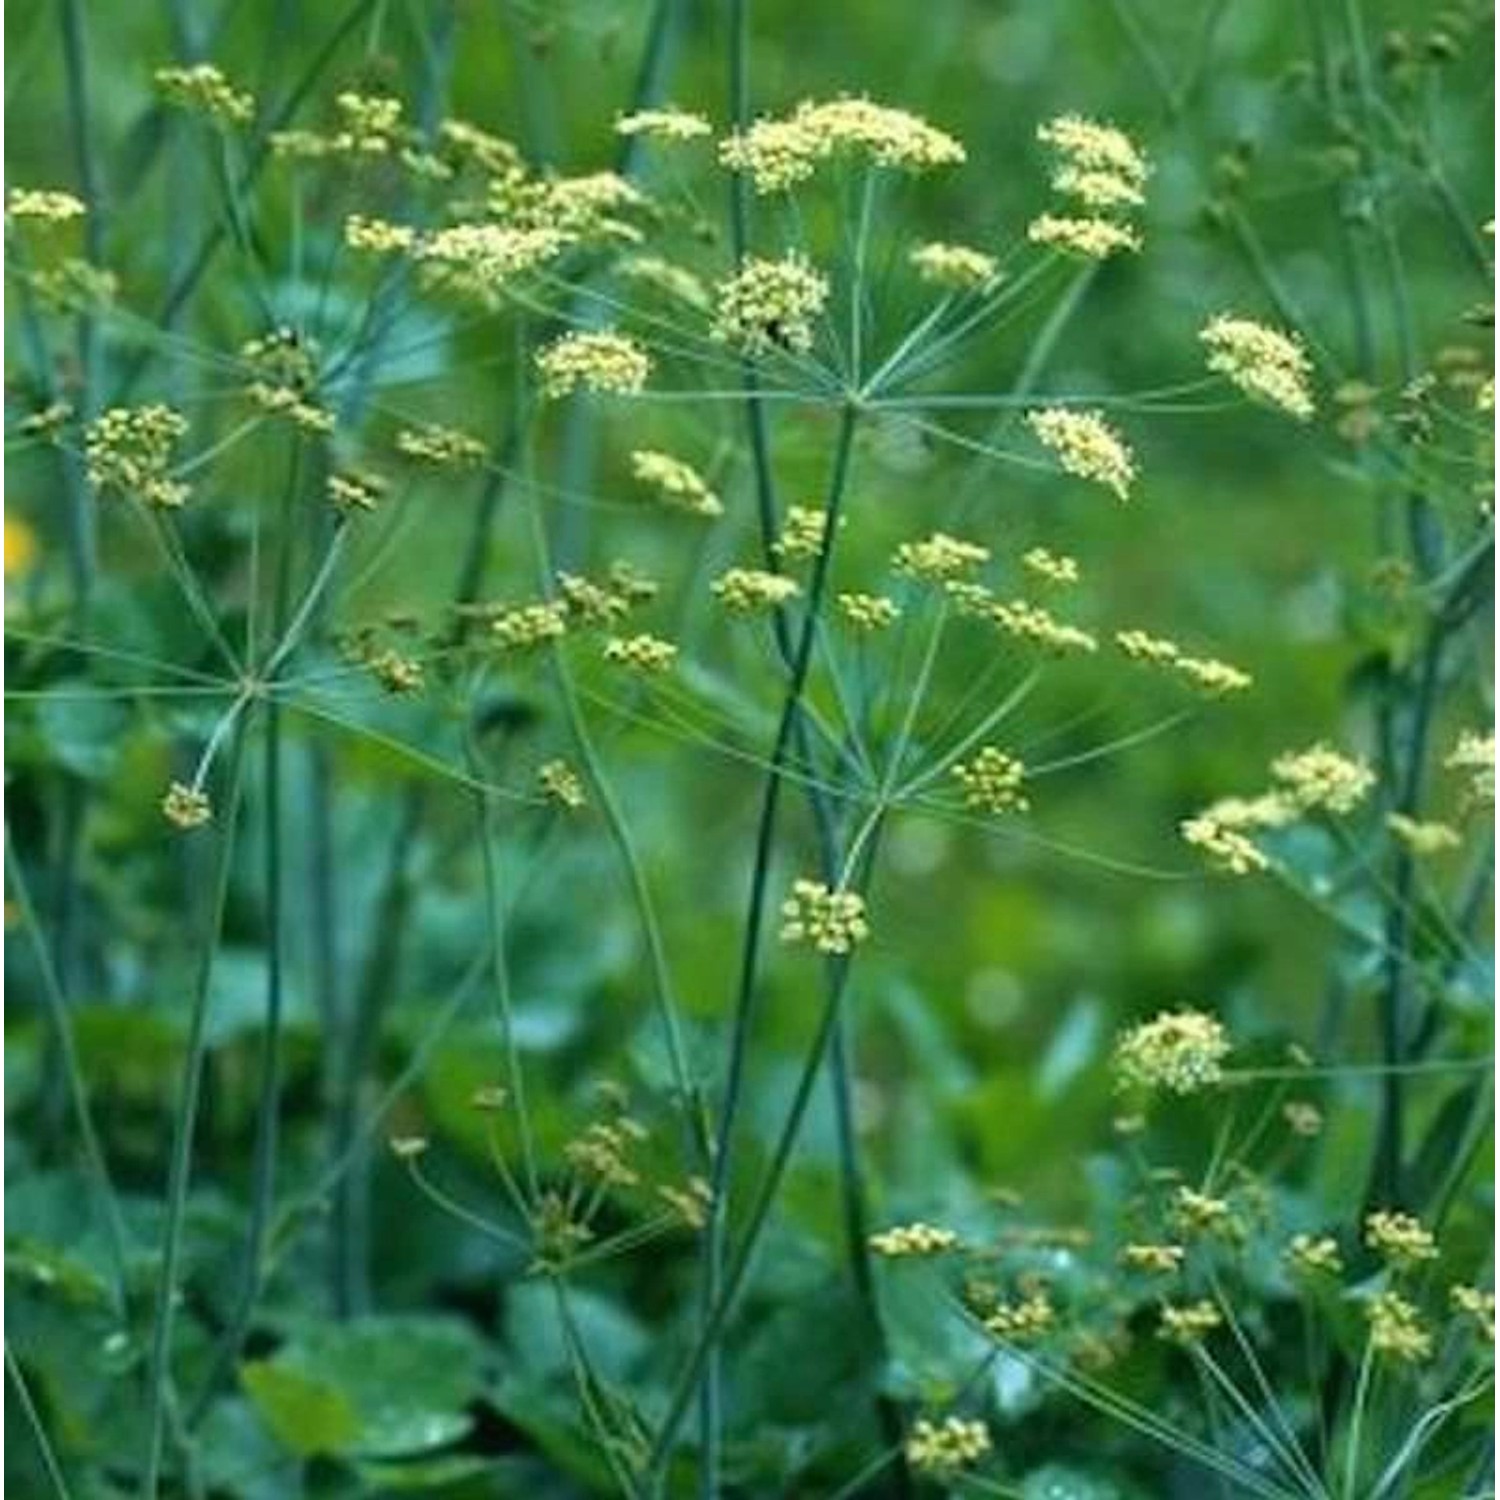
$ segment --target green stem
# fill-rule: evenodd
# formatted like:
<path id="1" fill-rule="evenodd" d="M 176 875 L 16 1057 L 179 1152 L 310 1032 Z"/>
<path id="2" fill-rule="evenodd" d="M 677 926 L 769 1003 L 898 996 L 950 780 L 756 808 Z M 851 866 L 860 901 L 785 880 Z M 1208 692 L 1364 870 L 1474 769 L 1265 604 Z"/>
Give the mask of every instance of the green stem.
<path id="1" fill-rule="evenodd" d="M 239 807 L 249 714 L 236 715 L 230 742 L 221 830 L 210 886 L 211 895 L 203 944 L 192 996 L 166 1192 L 164 1225 L 159 1261 L 153 1333 L 148 1363 L 147 1444 L 140 1490 L 143 1500 L 157 1500 L 171 1383 L 172 1336 L 179 1297 L 177 1285 L 197 1117 L 207 1050 L 207 1020 L 213 970 L 233 865 L 234 833 Z"/>

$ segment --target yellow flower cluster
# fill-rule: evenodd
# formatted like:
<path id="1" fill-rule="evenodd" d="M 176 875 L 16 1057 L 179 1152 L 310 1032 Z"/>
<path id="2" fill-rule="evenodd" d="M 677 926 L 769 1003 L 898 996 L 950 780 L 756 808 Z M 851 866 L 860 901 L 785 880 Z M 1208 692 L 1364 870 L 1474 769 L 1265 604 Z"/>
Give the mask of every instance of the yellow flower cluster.
<path id="1" fill-rule="evenodd" d="M 1134 230 L 1099 216 L 1066 216 L 1043 213 L 1028 225 L 1028 238 L 1031 242 L 1088 259 L 1103 260 L 1117 253 L 1138 252 L 1142 246 L 1141 238 Z"/>
<path id="2" fill-rule="evenodd" d="M 1162 1090 L 1179 1095 L 1188 1095 L 1218 1084 L 1223 1077 L 1222 1064 L 1231 1048 L 1222 1024 L 1215 1018 L 1195 1009 L 1159 1013 L 1153 1020 L 1135 1026 L 1118 1039 L 1112 1058 L 1117 1087 L 1150 1091 Z"/>
<path id="3" fill-rule="evenodd" d="M 39 411 L 29 414 L 18 423 L 19 430 L 23 435 L 51 442 L 57 441 L 64 429 L 76 414 L 74 408 L 66 402 L 55 401 Z"/>
<path id="4" fill-rule="evenodd" d="M 1186 1254 L 1184 1247 L 1173 1244 L 1127 1244 L 1120 1253 L 1120 1261 L 1127 1268 L 1154 1275 L 1171 1275 L 1180 1270 Z"/>
<path id="5" fill-rule="evenodd" d="M 1073 652 L 1092 653 L 1097 650 L 1097 639 L 1088 632 L 1059 620 L 1043 607 L 1023 600 L 993 603 L 986 611 L 996 625 L 1004 632 L 1048 650 L 1059 653 Z"/>
<path id="6" fill-rule="evenodd" d="M 660 451 L 641 449 L 630 453 L 631 471 L 636 480 L 655 488 L 661 498 L 671 506 L 705 517 L 717 517 L 723 513 L 722 502 L 693 467 L 671 455 Z"/>
<path id="7" fill-rule="evenodd" d="M 1022 564 L 1029 571 L 1048 583 L 1061 586 L 1070 586 L 1080 582 L 1080 571 L 1076 560 L 1070 556 L 1055 554 L 1042 547 L 1029 549 L 1022 557 Z"/>
<path id="8" fill-rule="evenodd" d="M 856 892 L 830 889 L 824 882 L 801 877 L 794 882 L 790 896 L 782 904 L 781 940 L 789 944 L 810 943 L 821 953 L 845 956 L 870 935 L 863 898 Z"/>
<path id="9" fill-rule="evenodd" d="M 1069 114 L 1048 122 L 1038 129 L 1038 139 L 1054 153 L 1055 165 L 1051 181 L 1054 191 L 1071 202 L 1067 213 L 1039 215 L 1028 228 L 1028 238 L 1035 243 L 1090 259 L 1103 259 L 1115 253 L 1140 250 L 1140 235 L 1121 217 L 1142 205 L 1149 166 L 1141 152 L 1118 127 Z"/>
<path id="10" fill-rule="evenodd" d="M 943 242 L 926 242 L 915 247 L 908 258 L 923 282 L 955 291 L 968 291 L 990 286 L 998 277 L 998 263 L 993 256 L 967 246 Z"/>
<path id="11" fill-rule="evenodd" d="M 677 658 L 678 648 L 673 644 L 646 633 L 642 633 L 629 637 L 612 637 L 606 642 L 603 653 L 606 660 L 640 673 L 659 674 L 669 670 Z"/>
<path id="12" fill-rule="evenodd" d="M 334 431 L 334 415 L 310 397 L 316 386 L 318 377 L 318 348 L 316 342 L 306 338 L 293 328 L 284 326 L 243 344 L 238 356 L 258 376 L 246 386 L 246 394 L 252 403 L 267 414 L 286 417 L 308 432 L 323 435 Z"/>
<path id="13" fill-rule="evenodd" d="M 737 272 L 718 284 L 711 336 L 752 357 L 762 357 L 775 348 L 805 354 L 813 346 L 813 319 L 822 311 L 829 293 L 828 281 L 803 257 L 794 254 L 778 259 L 748 257 Z"/>
<path id="14" fill-rule="evenodd" d="M 1044 1291 L 1033 1291 L 1014 1301 L 1001 1301 L 991 1308 L 984 1319 L 984 1329 L 997 1338 L 1011 1343 L 1022 1344 L 1034 1341 L 1049 1332 L 1056 1322 L 1056 1309 Z"/>
<path id="15" fill-rule="evenodd" d="M 535 362 L 541 381 L 543 395 L 551 400 L 561 398 L 580 388 L 598 393 L 635 394 L 643 389 L 651 371 L 651 359 L 638 344 L 627 336 L 606 332 L 570 332 L 537 352 Z"/>
<path id="16" fill-rule="evenodd" d="M 166 819 L 180 829 L 192 830 L 207 824 L 211 819 L 212 811 L 209 799 L 200 789 L 174 780 L 169 786 L 161 802 L 161 811 Z"/>
<path id="17" fill-rule="evenodd" d="M 418 427 L 404 428 L 397 433 L 395 443 L 398 452 L 411 459 L 443 467 L 473 468 L 484 463 L 487 451 L 483 442 L 467 433 L 437 424 L 425 424 Z"/>
<path id="18" fill-rule="evenodd" d="M 1200 1343 L 1223 1323 L 1223 1316 L 1213 1302 L 1202 1299 L 1188 1304 L 1164 1304 L 1162 1308 L 1159 1334 L 1165 1340 L 1185 1346 L 1191 1346 Z"/>
<path id="19" fill-rule="evenodd" d="M 628 1116 L 623 1115 L 612 1121 L 595 1121 L 580 1136 L 564 1145 L 564 1156 L 574 1170 L 605 1187 L 634 1187 L 640 1183 L 640 1174 L 629 1160 L 632 1149 L 648 1135 L 644 1127 Z"/>
<path id="20" fill-rule="evenodd" d="M 583 576 L 560 571 L 557 578 L 559 594 L 568 616 L 580 620 L 584 625 L 605 626 L 614 624 L 628 614 L 632 606 L 632 599 L 615 588 L 601 585 Z"/>
<path id="21" fill-rule="evenodd" d="M 1346 756 L 1321 743 L 1299 752 L 1289 752 L 1277 757 L 1271 764 L 1272 777 L 1284 787 L 1288 797 L 1302 811 L 1320 810 L 1337 815 L 1348 814 L 1358 807 L 1375 784 L 1375 773 L 1364 760 Z"/>
<path id="22" fill-rule="evenodd" d="M 1224 799 L 1180 823 L 1180 832 L 1185 842 L 1203 852 L 1220 868 L 1231 874 L 1242 875 L 1264 871 L 1270 867 L 1270 860 L 1241 828 L 1265 826 L 1257 823 L 1241 823 L 1237 811 L 1248 804 L 1239 799 Z"/>
<path id="23" fill-rule="evenodd" d="M 538 782 L 544 794 L 551 800 L 571 811 L 576 811 L 586 804 L 586 796 L 582 782 L 565 760 L 555 759 L 543 764 L 538 771 Z"/>
<path id="24" fill-rule="evenodd" d="M 1303 1232 L 1292 1236 L 1285 1252 L 1285 1258 L 1291 1270 L 1308 1275 L 1338 1275 L 1342 1273 L 1343 1263 L 1337 1242 L 1332 1236 L 1313 1236 Z"/>
<path id="25" fill-rule="evenodd" d="M 919 172 L 964 162 L 966 153 L 960 142 L 912 114 L 855 97 L 843 97 L 827 102 L 803 101 L 786 117 L 761 119 L 720 143 L 719 162 L 731 171 L 748 173 L 758 193 L 782 192 L 812 176 L 820 164 L 836 154 L 850 151 L 864 154 L 874 166 Z"/>
<path id="26" fill-rule="evenodd" d="M 1243 671 L 1217 659 L 1180 656 L 1172 663 L 1173 668 L 1205 692 L 1214 695 L 1245 690 L 1253 684 L 1253 678 Z"/>
<path id="27" fill-rule="evenodd" d="M 1226 1232 L 1233 1228 L 1232 1209 L 1227 1200 L 1197 1191 L 1186 1186 L 1180 1186 L 1174 1194 L 1171 1211 L 1172 1222 L 1183 1237 Z"/>
<path id="28" fill-rule="evenodd" d="M 1394 1291 L 1386 1291 L 1371 1297 L 1366 1310 L 1370 1328 L 1370 1347 L 1374 1352 L 1388 1356 L 1401 1363 L 1412 1364 L 1425 1363 L 1432 1356 L 1434 1345 L 1432 1334 L 1425 1326 L 1416 1307 Z"/>
<path id="29" fill-rule="evenodd" d="M 856 592 L 845 592 L 837 595 L 837 605 L 845 620 L 856 629 L 866 632 L 872 632 L 889 627 L 899 617 L 900 611 L 894 601 L 885 596 Z"/>
<path id="30" fill-rule="evenodd" d="M 1028 412 L 1027 421 L 1038 440 L 1055 454 L 1065 472 L 1105 485 L 1122 500 L 1128 499 L 1130 487 L 1136 477 L 1133 457 L 1129 448 L 1119 434 L 1111 428 L 1100 413 L 1055 407 Z"/>
<path id="31" fill-rule="evenodd" d="M 952 1230 L 919 1222 L 915 1222 L 873 1234 L 869 1238 L 869 1246 L 874 1253 L 887 1258 L 925 1257 L 951 1252 L 959 1247 L 959 1236 Z"/>
<path id="32" fill-rule="evenodd" d="M 473 298 L 489 306 L 496 306 L 504 286 L 558 256 L 567 242 L 563 234 L 551 227 L 518 227 L 496 224 L 456 224 L 403 244 L 404 233 L 400 226 L 372 225 L 372 221 L 363 221 L 362 239 L 370 249 L 411 249 L 421 267 L 424 286 Z"/>
<path id="33" fill-rule="evenodd" d="M 1310 419 L 1315 409 L 1310 383 L 1311 364 L 1304 348 L 1296 337 L 1251 320 L 1230 315 L 1218 315 L 1201 330 L 1199 337 L 1208 350 L 1208 369 L 1222 375 L 1242 391 L 1283 410 L 1301 422 Z"/>
<path id="34" fill-rule="evenodd" d="M 523 604 L 504 609 L 491 620 L 491 630 L 503 650 L 524 650 L 534 648 L 562 637 L 566 632 L 566 611 L 563 603 L 556 600 Z"/>
<path id="35" fill-rule="evenodd" d="M 700 1177 L 689 1177 L 685 1187 L 680 1188 L 667 1184 L 657 1185 L 657 1195 L 677 1213 L 687 1227 L 694 1230 L 701 1230 L 707 1225 L 708 1210 L 713 1200 L 711 1185 Z"/>
<path id="36" fill-rule="evenodd" d="M 784 575 L 755 569 L 730 568 L 710 585 L 711 592 L 730 610 L 739 613 L 753 613 L 775 609 L 800 593 L 800 589 L 795 580 Z"/>
<path id="37" fill-rule="evenodd" d="M 1390 813 L 1385 821 L 1390 831 L 1414 856 L 1427 857 L 1443 853 L 1459 847 L 1462 842 L 1460 834 L 1445 822 L 1417 820 L 1400 813 Z"/>
<path id="38" fill-rule="evenodd" d="M 87 212 L 86 204 L 73 194 L 61 190 L 12 188 L 7 195 L 6 213 L 8 218 L 60 223 L 84 216 Z"/>
<path id="39" fill-rule="evenodd" d="M 163 67 L 156 70 L 154 80 L 161 94 L 169 103 L 201 112 L 225 124 L 239 125 L 248 123 L 254 116 L 255 106 L 253 96 L 232 86 L 219 68 L 211 64 L 203 63 L 185 67 Z"/>
<path id="40" fill-rule="evenodd" d="M 951 773 L 963 788 L 965 806 L 984 810 L 997 815 L 1009 811 L 1026 811 L 1030 805 L 1022 789 L 1026 773 L 1023 762 L 993 746 L 985 746 L 969 761 L 956 764 Z"/>
<path id="41" fill-rule="evenodd" d="M 1491 807 L 1495 804 L 1496 750 L 1494 733 L 1484 734 L 1474 731 L 1463 731 L 1443 763 L 1446 769 L 1471 772 L 1469 794 L 1475 803 L 1484 807 Z"/>
<path id="42" fill-rule="evenodd" d="M 1167 638 L 1153 636 L 1139 629 L 1129 629 L 1117 632 L 1115 639 L 1121 650 L 1134 660 L 1142 660 L 1159 664 L 1174 664 L 1180 656 L 1180 649 L 1175 642 Z"/>
<path id="43" fill-rule="evenodd" d="M 914 1423 L 905 1445 L 905 1455 L 912 1468 L 923 1474 L 939 1476 L 952 1476 L 961 1470 L 982 1460 L 991 1451 L 992 1443 L 988 1429 L 982 1421 L 948 1417 L 939 1425 L 921 1417 Z"/>
<path id="44" fill-rule="evenodd" d="M 701 115 L 671 107 L 638 110 L 616 118 L 615 133 L 627 137 L 643 136 L 652 139 L 673 142 L 683 142 L 710 136 L 713 130 L 710 122 Z"/>
<path id="45" fill-rule="evenodd" d="M 930 580 L 945 580 L 965 574 L 987 562 L 991 555 L 988 549 L 978 544 L 958 539 L 941 532 L 936 532 L 926 539 L 899 544 L 893 560 L 895 569 L 899 572 Z"/>
<path id="46" fill-rule="evenodd" d="M 424 671 L 421 663 L 389 648 L 372 655 L 367 662 L 366 666 L 382 689 L 392 696 L 409 696 L 420 692 L 424 685 Z"/>
<path id="47" fill-rule="evenodd" d="M 112 492 L 135 496 L 160 509 L 180 508 L 188 496 L 188 485 L 169 476 L 172 452 L 189 427 L 184 415 L 159 403 L 144 406 L 110 408 L 88 425 L 83 436 L 88 483 L 101 495 Z"/>
<path id="48" fill-rule="evenodd" d="M 1450 1288 L 1450 1302 L 1455 1312 L 1470 1318 L 1487 1341 L 1493 1343 L 1496 1336 L 1496 1300 L 1494 1292 L 1471 1286 L 1457 1285 Z"/>
<path id="49" fill-rule="evenodd" d="M 337 510 L 346 515 L 351 515 L 356 512 L 374 512 L 387 488 L 384 480 L 370 473 L 350 471 L 331 475 L 328 484 L 328 497 Z"/>
<path id="50" fill-rule="evenodd" d="M 828 531 L 828 515 L 823 509 L 794 505 L 789 507 L 782 522 L 781 532 L 772 547 L 776 555 L 784 560 L 792 560 L 816 557 L 825 549 Z"/>
<path id="51" fill-rule="evenodd" d="M 1438 1258 L 1439 1252 L 1435 1237 L 1414 1216 L 1402 1212 L 1382 1210 L 1370 1213 L 1365 1219 L 1364 1236 L 1366 1245 L 1382 1257 L 1393 1270 L 1406 1271 Z"/>

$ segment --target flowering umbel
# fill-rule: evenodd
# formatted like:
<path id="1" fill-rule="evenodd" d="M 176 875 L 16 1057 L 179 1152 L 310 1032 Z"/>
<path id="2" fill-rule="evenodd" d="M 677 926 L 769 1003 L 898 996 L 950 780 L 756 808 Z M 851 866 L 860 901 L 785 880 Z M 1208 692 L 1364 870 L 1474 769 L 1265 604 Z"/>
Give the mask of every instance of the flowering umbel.
<path id="1" fill-rule="evenodd" d="M 1122 1087 L 1184 1095 L 1195 1093 L 1218 1083 L 1222 1077 L 1222 1064 L 1231 1047 L 1221 1022 L 1206 1013 L 1191 1009 L 1160 1013 L 1157 1017 L 1126 1032 L 1115 1045 L 1113 1064 L 1117 1082 Z"/>
<path id="2" fill-rule="evenodd" d="M 1315 412 L 1310 383 L 1311 363 L 1299 339 L 1251 320 L 1229 315 L 1218 315 L 1201 330 L 1199 337 L 1208 350 L 1208 369 L 1222 375 L 1244 392 L 1284 411 L 1300 421 L 1307 421 Z"/>
<path id="3" fill-rule="evenodd" d="M 822 953 L 841 956 L 849 953 L 870 935 L 863 898 L 856 892 L 832 889 L 821 881 L 803 878 L 794 882 L 791 893 L 782 906 L 783 923 L 780 932 L 781 941 L 793 944 L 809 943 Z"/>

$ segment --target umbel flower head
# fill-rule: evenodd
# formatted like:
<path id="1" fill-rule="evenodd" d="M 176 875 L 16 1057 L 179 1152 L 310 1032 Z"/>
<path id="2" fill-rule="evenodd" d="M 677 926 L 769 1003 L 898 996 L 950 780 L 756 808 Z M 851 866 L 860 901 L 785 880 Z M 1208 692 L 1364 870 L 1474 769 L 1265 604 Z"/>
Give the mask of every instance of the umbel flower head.
<path id="1" fill-rule="evenodd" d="M 87 208 L 83 201 L 72 194 L 61 190 L 12 188 L 7 195 L 6 216 L 12 219 L 39 221 L 43 223 L 62 223 L 86 215 Z"/>
<path id="2" fill-rule="evenodd" d="M 1365 1220 L 1365 1244 L 1380 1255 L 1394 1271 L 1408 1271 L 1438 1258 L 1439 1252 L 1435 1237 L 1414 1216 L 1402 1212 L 1382 1210 L 1370 1213 Z"/>
<path id="3" fill-rule="evenodd" d="M 917 246 L 910 253 L 910 260 L 923 282 L 949 290 L 966 291 L 987 286 L 997 279 L 998 267 L 995 257 L 970 247 L 943 242 L 928 242 Z"/>
<path id="4" fill-rule="evenodd" d="M 1245 393 L 1281 409 L 1301 422 L 1311 418 L 1315 408 L 1310 385 L 1311 365 L 1302 343 L 1294 336 L 1245 318 L 1224 314 L 1214 317 L 1198 335 L 1208 351 L 1208 369 L 1224 376 Z"/>
<path id="5" fill-rule="evenodd" d="M 731 611 L 746 614 L 773 610 L 801 592 L 798 583 L 785 575 L 755 569 L 731 568 L 710 585 L 711 592 Z"/>
<path id="6" fill-rule="evenodd" d="M 1029 241 L 1087 259 L 1101 260 L 1117 253 L 1138 251 L 1141 247 L 1140 234 L 1121 218 L 1142 205 L 1149 166 L 1140 150 L 1115 126 L 1068 114 L 1043 124 L 1037 138 L 1052 151 L 1056 161 L 1050 185 L 1067 203 L 1065 212 L 1040 214 L 1028 227 Z"/>
<path id="7" fill-rule="evenodd" d="M 889 1258 L 926 1257 L 946 1253 L 959 1248 L 959 1237 L 953 1230 L 927 1224 L 919 1221 L 908 1225 L 901 1225 L 870 1235 L 869 1247 L 875 1254 Z"/>
<path id="8" fill-rule="evenodd" d="M 752 257 L 718 286 L 715 316 L 711 330 L 712 336 L 751 357 L 760 357 L 777 348 L 805 354 L 813 346 L 813 319 L 822 311 L 829 293 L 828 281 L 804 258 L 794 254 L 775 260 Z"/>
<path id="9" fill-rule="evenodd" d="M 906 111 L 879 105 L 867 99 L 846 96 L 826 102 L 803 101 L 786 117 L 764 118 L 722 140 L 719 150 L 720 163 L 731 171 L 748 173 L 758 194 L 784 191 L 811 177 L 821 163 L 839 154 L 864 155 L 873 165 L 915 173 L 964 162 L 966 153 L 960 141 Z"/>
<path id="10" fill-rule="evenodd" d="M 713 133 L 711 123 L 701 115 L 673 107 L 662 107 L 637 111 L 617 117 L 615 124 L 615 133 L 627 137 L 641 136 L 666 142 L 684 142 L 709 136 Z"/>
<path id="11" fill-rule="evenodd" d="M 802 877 L 794 882 L 791 893 L 782 906 L 783 922 L 780 931 L 781 941 L 791 944 L 809 943 L 822 953 L 833 955 L 847 955 L 870 935 L 863 898 L 856 892 L 830 889 L 824 882 Z"/>
<path id="12" fill-rule="evenodd" d="M 641 449 L 631 452 L 630 462 L 633 475 L 639 482 L 653 487 L 664 502 L 670 506 L 704 517 L 717 517 L 723 513 L 723 504 L 699 473 L 692 466 L 669 454 L 655 450 Z"/>
<path id="13" fill-rule="evenodd" d="M 1434 1342 L 1431 1332 L 1426 1328 L 1416 1307 L 1396 1292 L 1387 1290 L 1372 1297 L 1367 1306 L 1371 1350 L 1400 1363 L 1423 1364 L 1432 1357 Z"/>
<path id="14" fill-rule="evenodd" d="M 535 362 L 541 379 L 543 396 L 556 400 L 580 388 L 598 393 L 635 394 L 644 388 L 651 369 L 650 357 L 633 339 L 614 332 L 569 332 L 537 352 Z"/>
<path id="15" fill-rule="evenodd" d="M 993 1447 L 989 1432 L 983 1421 L 967 1420 L 950 1416 L 938 1425 L 922 1417 L 914 1423 L 905 1445 L 906 1458 L 912 1467 L 920 1473 L 947 1478 L 983 1459 Z"/>
<path id="16" fill-rule="evenodd" d="M 1218 1084 L 1222 1078 L 1222 1063 L 1231 1048 L 1222 1024 L 1212 1016 L 1192 1008 L 1161 1013 L 1152 1020 L 1132 1028 L 1120 1037 L 1113 1053 L 1113 1066 L 1118 1088 L 1188 1095 Z"/>
<path id="17" fill-rule="evenodd" d="M 172 781 L 162 799 L 161 808 L 164 817 L 178 828 L 187 831 L 202 827 L 211 820 L 212 811 L 209 799 L 200 789 L 178 781 Z"/>
<path id="18" fill-rule="evenodd" d="M 1053 407 L 1028 412 L 1027 421 L 1039 441 L 1052 452 L 1066 472 L 1104 485 L 1125 501 L 1135 477 L 1134 461 L 1129 447 L 1099 412 Z"/>
<path id="19" fill-rule="evenodd" d="M 156 70 L 154 80 L 164 99 L 173 104 L 200 112 L 221 123 L 237 125 L 248 123 L 254 116 L 254 99 L 249 93 L 233 88 L 219 68 L 211 64 L 202 63 L 186 67 L 164 67 Z"/>
<path id="20" fill-rule="evenodd" d="M 110 492 L 134 496 L 159 509 L 179 508 L 187 498 L 189 486 L 170 477 L 169 470 L 173 449 L 188 429 L 187 419 L 180 413 L 162 404 L 111 408 L 100 415 L 85 431 L 85 458 L 89 484 L 102 495 Z"/>
<path id="21" fill-rule="evenodd" d="M 1364 760 L 1343 755 L 1322 742 L 1303 751 L 1286 753 L 1276 758 L 1271 765 L 1272 776 L 1285 790 L 1285 794 L 1302 811 L 1320 810 L 1335 815 L 1349 814 L 1363 801 L 1375 784 L 1375 773 Z"/>
<path id="22" fill-rule="evenodd" d="M 963 789 L 965 806 L 997 814 L 1009 811 L 1026 811 L 1030 804 L 1023 791 L 1026 770 L 1023 762 L 993 746 L 985 746 L 969 761 L 957 763 L 951 772 Z"/>

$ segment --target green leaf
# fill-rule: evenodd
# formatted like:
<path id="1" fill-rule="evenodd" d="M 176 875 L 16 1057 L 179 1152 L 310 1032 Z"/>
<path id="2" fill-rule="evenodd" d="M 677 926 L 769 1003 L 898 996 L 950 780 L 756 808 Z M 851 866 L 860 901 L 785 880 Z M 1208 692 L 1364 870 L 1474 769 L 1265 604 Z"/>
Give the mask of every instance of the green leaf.
<path id="1" fill-rule="evenodd" d="M 273 1360 L 244 1364 L 240 1372 L 243 1385 L 267 1426 L 283 1445 L 304 1456 L 338 1452 L 353 1442 L 359 1434 L 359 1416 L 348 1398 L 334 1384 Z"/>

